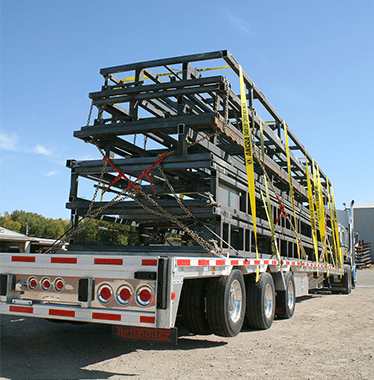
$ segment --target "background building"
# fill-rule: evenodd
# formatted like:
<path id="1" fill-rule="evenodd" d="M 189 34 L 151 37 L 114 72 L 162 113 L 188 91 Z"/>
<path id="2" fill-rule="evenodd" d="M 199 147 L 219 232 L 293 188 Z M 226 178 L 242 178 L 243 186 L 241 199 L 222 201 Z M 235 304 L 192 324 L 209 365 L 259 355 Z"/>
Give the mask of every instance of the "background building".
<path id="1" fill-rule="evenodd" d="M 359 202 L 354 204 L 353 209 L 353 224 L 354 234 L 357 235 L 358 233 L 358 240 L 361 241 L 363 240 L 366 243 L 370 243 L 371 247 L 371 255 L 372 263 L 374 263 L 374 208 L 374 202 Z"/>
<path id="2" fill-rule="evenodd" d="M 50 247 L 55 243 L 55 239 L 49 239 L 32 237 L 6 229 L 7 228 L 0 227 L 0 252 L 28 253 L 34 253 L 43 252 Z"/>

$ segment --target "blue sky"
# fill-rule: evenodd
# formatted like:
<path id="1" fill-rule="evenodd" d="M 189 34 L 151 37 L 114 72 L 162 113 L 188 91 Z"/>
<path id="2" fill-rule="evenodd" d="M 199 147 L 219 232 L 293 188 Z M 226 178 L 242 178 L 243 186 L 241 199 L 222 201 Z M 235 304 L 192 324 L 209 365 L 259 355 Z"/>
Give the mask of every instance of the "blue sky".
<path id="1" fill-rule="evenodd" d="M 226 49 L 232 53 L 334 184 L 337 208 L 342 208 L 342 202 L 374 201 L 373 147 L 374 139 L 372 112 L 374 108 L 374 0 L 254 1 L 172 1 L 66 0 L 9 0 L 1 2 L 1 49 L 0 212 L 22 210 L 38 213 L 51 218 L 69 218 L 70 214 L 65 208 L 70 186 L 70 170 L 65 167 L 66 159 L 92 159 L 101 157 L 96 148 L 73 137 L 73 132 L 86 124 L 90 103 L 87 93 L 99 90 L 103 83 L 99 68 L 139 61 Z M 94 190 L 91 185 L 84 196 L 91 198 Z"/>

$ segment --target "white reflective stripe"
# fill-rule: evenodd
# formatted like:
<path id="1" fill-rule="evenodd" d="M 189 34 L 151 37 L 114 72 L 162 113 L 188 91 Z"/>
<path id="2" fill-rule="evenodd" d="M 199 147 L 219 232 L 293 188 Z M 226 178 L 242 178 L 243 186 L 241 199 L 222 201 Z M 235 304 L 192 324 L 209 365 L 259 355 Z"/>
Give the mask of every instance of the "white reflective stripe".
<path id="1" fill-rule="evenodd" d="M 229 266 L 242 265 L 247 266 L 247 265 L 251 266 L 264 265 L 279 265 L 279 262 L 277 260 L 267 259 L 209 259 L 211 258 L 203 259 L 194 259 L 180 258 L 176 258 L 176 264 L 178 267 L 187 266 L 195 267 L 196 266 Z"/>
<path id="2" fill-rule="evenodd" d="M 0 303 L 0 312 L 4 314 L 30 316 L 42 318 L 52 318 L 76 321 L 106 323 L 126 325 L 142 326 L 155 327 L 156 317 L 156 313 L 149 313 L 129 311 L 112 310 L 110 311 L 103 309 L 93 309 L 91 308 L 85 309 L 77 307 L 62 307 L 59 305 L 36 305 L 27 306 L 21 305 Z"/>
<path id="3" fill-rule="evenodd" d="M 119 266 L 123 265 L 144 266 L 157 266 L 158 262 L 158 257 L 156 256 L 144 258 L 144 256 L 125 256 L 113 255 L 107 256 L 94 254 L 90 255 L 84 254 L 80 255 L 62 254 L 38 254 L 16 253 L 15 254 L 9 253 L 2 253 L 0 256 L 0 262 L 6 262 L 36 264 L 64 264 L 73 266 L 76 265 L 112 265 Z"/>
<path id="4" fill-rule="evenodd" d="M 281 260 L 281 264 L 277 260 L 267 259 L 202 259 L 198 259 L 176 258 L 176 267 L 198 267 L 202 266 L 209 267 L 217 267 L 222 266 L 226 267 L 237 266 L 252 266 L 256 267 L 261 266 L 272 265 L 293 266 L 302 269 L 308 269 L 312 270 L 315 268 L 321 268 L 325 272 L 332 270 L 338 273 L 342 273 L 340 268 L 336 268 L 330 265 L 325 265 L 321 263 L 317 263 L 309 261 L 299 261 Z"/>

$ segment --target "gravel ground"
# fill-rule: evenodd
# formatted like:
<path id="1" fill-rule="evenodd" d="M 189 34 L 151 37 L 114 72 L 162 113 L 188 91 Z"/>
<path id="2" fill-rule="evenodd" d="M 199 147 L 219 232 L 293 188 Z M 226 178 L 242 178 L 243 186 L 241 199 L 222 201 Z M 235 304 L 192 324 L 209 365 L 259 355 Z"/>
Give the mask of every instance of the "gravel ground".
<path id="1" fill-rule="evenodd" d="M 180 326 L 178 346 L 171 346 L 166 344 L 135 341 L 118 341 L 111 338 L 110 326 L 95 324 L 77 325 L 53 323 L 39 319 L 9 316 L 1 316 L 1 350 L 0 371 L 1 379 L 112 379 L 207 379 L 245 378 L 256 379 L 374 379 L 374 269 L 358 271 L 358 285 L 350 295 L 317 294 L 298 299 L 294 317 L 289 320 L 275 320 L 271 329 L 264 331 L 245 329 L 235 338 L 223 338 L 215 336 L 189 336 L 184 328 Z"/>

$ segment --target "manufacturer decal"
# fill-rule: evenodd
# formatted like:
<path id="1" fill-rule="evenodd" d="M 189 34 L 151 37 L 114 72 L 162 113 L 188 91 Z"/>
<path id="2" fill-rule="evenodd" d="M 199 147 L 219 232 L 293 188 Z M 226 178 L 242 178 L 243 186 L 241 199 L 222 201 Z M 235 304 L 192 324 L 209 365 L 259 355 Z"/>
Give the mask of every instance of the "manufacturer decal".
<path id="1" fill-rule="evenodd" d="M 113 326 L 112 333 L 112 337 L 119 339 L 128 339 L 145 340 L 165 342 L 171 342 L 177 344 L 177 339 L 178 337 L 176 328 L 170 329 L 155 329 L 138 327 L 130 326 Z"/>

